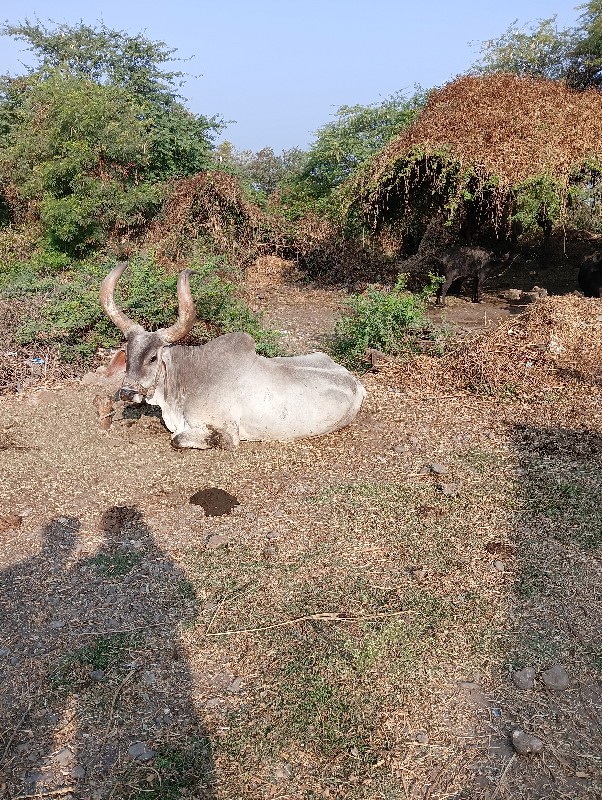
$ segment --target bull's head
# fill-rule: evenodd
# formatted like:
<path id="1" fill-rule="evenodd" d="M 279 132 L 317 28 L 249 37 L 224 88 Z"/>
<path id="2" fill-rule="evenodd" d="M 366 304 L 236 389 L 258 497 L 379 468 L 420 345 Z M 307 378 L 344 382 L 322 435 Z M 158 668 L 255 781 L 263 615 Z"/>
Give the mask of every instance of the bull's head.
<path id="1" fill-rule="evenodd" d="M 162 351 L 164 347 L 181 339 L 191 330 L 196 319 L 196 313 L 189 284 L 190 269 L 183 270 L 179 275 L 177 285 L 179 312 L 177 322 L 170 327 L 151 332 L 145 331 L 143 327 L 130 320 L 116 305 L 114 298 L 115 286 L 127 266 L 127 262 L 120 262 L 103 281 L 100 291 L 100 301 L 105 312 L 126 337 L 126 374 L 119 395 L 121 399 L 136 403 L 140 403 L 153 394 L 160 376 Z"/>

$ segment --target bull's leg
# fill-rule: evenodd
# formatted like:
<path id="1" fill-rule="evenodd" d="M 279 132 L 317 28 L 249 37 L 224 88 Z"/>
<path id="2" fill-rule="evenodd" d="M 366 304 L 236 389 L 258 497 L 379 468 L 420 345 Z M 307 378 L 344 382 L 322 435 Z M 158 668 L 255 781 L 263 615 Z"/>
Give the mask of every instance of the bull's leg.
<path id="1" fill-rule="evenodd" d="M 211 440 L 212 446 L 227 450 L 233 450 L 237 449 L 240 443 L 239 426 L 234 422 L 227 422 L 218 427 L 210 425 L 209 426 L 212 431 Z"/>
<path id="2" fill-rule="evenodd" d="M 473 302 L 480 303 L 481 299 L 482 290 L 485 277 L 484 271 L 479 270 L 476 275 L 474 279 L 473 290 Z"/>
<path id="3" fill-rule="evenodd" d="M 238 425 L 233 422 L 227 422 L 220 426 L 215 426 L 211 424 L 187 428 L 176 433 L 172 436 L 171 443 L 174 448 L 179 449 L 189 448 L 206 449 L 216 447 L 227 450 L 235 450 L 239 445 L 240 441 Z"/>
<path id="4" fill-rule="evenodd" d="M 171 439 L 171 445 L 176 449 L 194 448 L 197 449 L 208 449 L 213 446 L 211 442 L 211 432 L 205 427 L 200 428 L 189 428 L 174 434 Z"/>
<path id="5" fill-rule="evenodd" d="M 454 281 L 458 276 L 452 273 L 453 274 L 446 275 L 445 280 L 439 290 L 437 294 L 437 304 L 440 304 L 441 306 L 445 306 L 446 296 L 451 286 Z"/>

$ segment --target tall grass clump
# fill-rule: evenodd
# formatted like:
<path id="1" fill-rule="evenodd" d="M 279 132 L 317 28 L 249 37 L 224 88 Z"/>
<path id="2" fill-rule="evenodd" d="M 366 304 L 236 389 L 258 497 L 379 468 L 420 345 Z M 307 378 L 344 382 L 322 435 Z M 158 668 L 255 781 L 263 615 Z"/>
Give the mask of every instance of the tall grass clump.
<path id="1" fill-rule="evenodd" d="M 392 288 L 382 289 L 373 284 L 360 294 L 352 294 L 344 301 L 350 312 L 343 314 L 336 324 L 334 340 L 331 348 L 334 356 L 349 367 L 358 368 L 366 361 L 366 349 L 373 348 L 390 355 L 398 355 L 405 352 L 416 352 L 420 349 L 419 342 L 424 339 L 437 340 L 440 332 L 426 317 L 426 306 L 435 294 L 441 279 L 432 275 L 428 284 L 420 293 L 413 293 L 406 288 L 408 275 L 401 274 Z"/>

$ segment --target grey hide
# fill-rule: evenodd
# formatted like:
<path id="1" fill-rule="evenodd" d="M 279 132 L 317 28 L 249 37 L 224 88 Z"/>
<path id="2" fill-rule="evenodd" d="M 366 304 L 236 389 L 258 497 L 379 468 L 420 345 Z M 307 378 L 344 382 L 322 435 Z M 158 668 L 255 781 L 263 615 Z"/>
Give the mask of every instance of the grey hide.
<path id="1" fill-rule="evenodd" d="M 106 277 L 101 290 L 101 301 L 106 312 L 126 335 L 126 373 L 120 393 L 121 398 L 133 402 L 146 402 L 161 407 L 164 423 L 172 433 L 173 447 L 204 449 L 215 446 L 230 449 L 237 448 L 239 441 L 288 440 L 323 435 L 347 426 L 356 417 L 365 396 L 365 388 L 351 373 L 321 352 L 301 356 L 268 358 L 257 355 L 253 338 L 245 333 L 226 334 L 199 346 L 183 346 L 173 343 L 173 337 L 181 338 L 194 324 L 194 308 L 188 284 L 189 269 L 181 273 L 178 283 L 180 315 L 177 323 L 170 328 L 148 333 L 117 309 L 113 300 L 113 288 L 126 265 L 120 264 Z"/>

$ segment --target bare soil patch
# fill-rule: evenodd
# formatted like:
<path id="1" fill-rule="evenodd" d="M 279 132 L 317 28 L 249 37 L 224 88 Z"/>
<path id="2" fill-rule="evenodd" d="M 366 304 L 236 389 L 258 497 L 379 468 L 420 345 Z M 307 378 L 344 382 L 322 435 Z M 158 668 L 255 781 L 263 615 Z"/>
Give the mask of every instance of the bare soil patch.
<path id="1" fill-rule="evenodd" d="M 423 357 L 409 361 L 388 361 L 363 376 L 369 397 L 355 424 L 330 436 L 290 443 L 244 443 L 238 451 L 175 452 L 156 413 L 118 413 L 109 431 L 101 431 L 93 401 L 100 387 L 80 383 L 62 384 L 0 400 L 0 543 L 0 797 L 145 798 L 407 798 L 499 800 L 599 797 L 602 792 L 601 597 L 602 559 L 600 483 L 602 429 L 601 384 L 554 368 L 555 392 L 471 394 L 441 369 L 441 360 Z M 328 311 L 319 317 L 322 290 L 298 286 L 248 290 L 291 335 L 292 348 L 309 349 L 328 332 L 343 293 L 329 294 Z M 554 334 L 571 354 L 600 352 L 602 343 L 591 301 L 569 297 L 554 332 L 541 330 L 552 314 L 535 314 L 521 328 L 529 342 Z M 208 515 L 191 497 L 218 489 L 239 501 L 228 514 Z M 518 728 L 543 740 L 543 754 L 516 754 L 510 736 Z M 569 687 L 559 692 L 546 687 L 542 675 L 556 663 L 568 670 Z M 517 689 L 512 674 L 529 665 L 536 672 L 533 689 Z M 510 335 L 497 356 L 501 365 L 521 356 Z M 481 353 L 496 351 L 477 338 Z"/>

